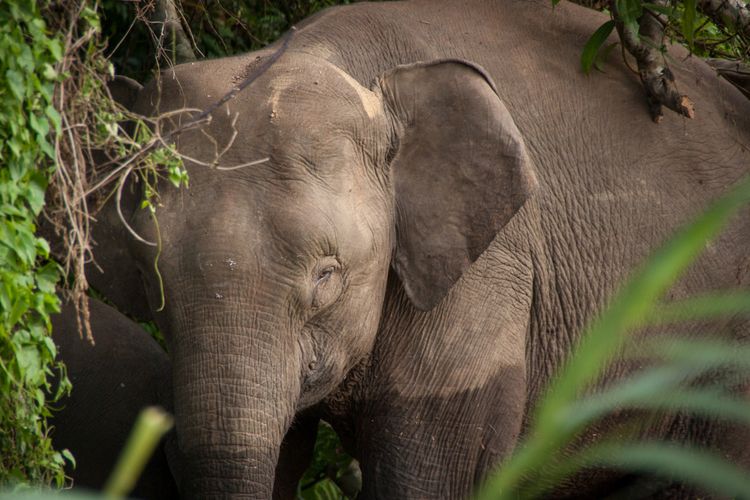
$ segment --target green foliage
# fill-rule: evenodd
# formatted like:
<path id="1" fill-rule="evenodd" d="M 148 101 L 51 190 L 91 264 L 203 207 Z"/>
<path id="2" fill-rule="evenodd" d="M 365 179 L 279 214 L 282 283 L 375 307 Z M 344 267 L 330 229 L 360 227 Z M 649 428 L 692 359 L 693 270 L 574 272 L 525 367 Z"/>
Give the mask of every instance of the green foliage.
<path id="1" fill-rule="evenodd" d="M 48 396 L 52 391 L 48 378 L 63 367 L 55 362 L 56 348 L 48 334 L 50 314 L 59 310 L 55 287 L 59 277 L 58 266 L 49 260 L 48 243 L 35 235 L 35 221 L 43 206 L 45 190 L 54 167 L 55 150 L 49 140 L 50 133 L 60 133 L 60 116 L 53 106 L 53 92 L 58 76 L 55 66 L 62 58 L 63 46 L 59 36 L 48 32 L 34 0 L 6 0 L 0 8 L 0 164 L 0 324 L 0 476 L 0 486 L 27 481 L 44 484 L 54 481 L 59 486 L 63 485 L 65 455 L 52 449 L 45 418 L 49 415 Z M 65 375 L 52 397 L 53 401 L 69 389 Z"/>
<path id="2" fill-rule="evenodd" d="M 183 24 L 189 31 L 199 58 L 213 58 L 233 55 L 261 48 L 276 40 L 293 25 L 321 9 L 338 4 L 348 4 L 349 0 L 312 0 L 298 1 L 290 0 L 275 2 L 264 0 L 182 0 L 180 4 L 183 17 Z M 120 74 L 128 75 L 140 81 L 145 81 L 154 67 L 154 37 L 142 22 L 133 22 L 136 15 L 147 18 L 149 14 L 133 2 L 123 2 L 119 0 L 102 0 L 101 5 L 105 34 L 114 50 L 111 57 Z"/>
<path id="3" fill-rule="evenodd" d="M 621 22 L 635 33 L 639 31 L 639 19 L 644 15 L 660 16 L 666 22 L 665 33 L 669 38 L 688 47 L 693 54 L 703 57 L 734 59 L 750 62 L 750 41 L 741 35 L 731 32 L 731 27 L 720 26 L 698 12 L 696 0 L 673 1 L 667 4 L 650 3 L 639 0 L 617 0 L 616 4 Z M 581 57 L 582 70 L 588 74 L 593 66 L 601 70 L 600 64 L 608 56 L 614 45 L 602 46 L 615 26 L 613 21 L 608 21 L 599 27 L 586 42 Z M 552 0 L 554 6 L 560 0 Z"/>
<path id="4" fill-rule="evenodd" d="M 686 0 L 682 2 L 677 2 L 671 7 L 663 8 L 644 2 L 644 8 L 665 15 L 669 21 L 665 33 L 674 40 L 684 44 L 696 55 L 702 57 L 734 59 L 750 63 L 750 39 L 732 31 L 732 27 L 727 27 L 717 24 L 696 10 L 696 0 Z"/>
<path id="5" fill-rule="evenodd" d="M 119 187 L 130 172 L 140 172 L 150 209 L 159 199 L 148 187 L 164 174 L 176 186 L 188 182 L 181 161 L 167 148 L 159 148 L 151 128 L 136 121 L 137 137 L 131 139 L 119 125 L 127 116 L 109 98 L 104 79 L 112 74 L 112 67 L 101 51 L 100 23 L 94 2 L 55 3 L 30 0 L 13 0 L 0 7 L 0 201 L 0 319 L 0 394 L 0 487 L 25 483 L 63 486 L 65 462 L 75 463 L 69 451 L 53 451 L 45 419 L 50 415 L 49 405 L 71 389 L 61 363 L 55 361 L 56 348 L 49 336 L 49 314 L 60 310 L 56 287 L 60 277 L 60 266 L 51 260 L 48 243 L 36 235 L 35 221 L 48 197 L 47 213 L 54 222 L 63 219 L 67 283 L 80 293 L 86 288 L 83 267 L 88 243 L 85 239 L 87 220 L 86 185 L 97 185 L 100 194 L 116 180 Z M 127 165 L 118 172 L 112 167 L 98 173 L 89 153 L 94 150 Z M 86 123 L 88 128 L 66 127 L 66 134 L 60 135 L 63 124 Z M 56 33 L 70 33 L 67 46 Z M 57 371 L 59 383 L 53 388 L 49 381 Z M 67 73 L 59 75 L 63 60 Z"/>
<path id="6" fill-rule="evenodd" d="M 321 421 L 319 425 L 312 463 L 300 481 L 298 487 L 298 498 L 306 500 L 336 500 L 356 497 L 361 488 L 361 475 L 358 464 L 352 457 L 345 453 L 338 437 L 330 425 Z"/>
<path id="7" fill-rule="evenodd" d="M 708 374 L 725 374 L 730 378 L 745 380 L 750 372 L 750 350 L 716 340 L 701 342 L 658 338 L 637 353 L 629 353 L 644 360 L 642 366 L 656 366 L 625 381 L 588 396 L 597 379 L 616 356 L 622 353 L 627 341 L 637 329 L 650 324 L 713 317 L 750 311 L 750 298 L 746 293 L 694 298 L 682 303 L 660 305 L 658 301 L 737 210 L 750 201 L 750 178 L 737 185 L 691 224 L 677 233 L 666 245 L 656 252 L 622 289 L 610 306 L 588 329 L 581 342 L 536 408 L 532 427 L 525 442 L 519 445 L 518 450 L 485 485 L 479 498 L 534 498 L 580 469 L 593 465 L 604 465 L 642 471 L 674 478 L 731 496 L 750 497 L 750 483 L 747 472 L 703 450 L 680 448 L 664 443 L 623 443 L 623 434 L 615 438 L 602 436 L 599 442 L 589 447 L 578 448 L 572 456 L 565 453 L 586 428 L 608 414 L 625 408 L 650 409 L 661 411 L 686 411 L 716 419 L 734 420 L 748 425 L 750 404 L 735 397 L 732 380 L 705 388 L 695 384 Z"/>
<path id="8" fill-rule="evenodd" d="M 588 74 L 593 66 L 596 64 L 598 56 L 600 56 L 600 49 L 614 29 L 615 25 L 614 21 L 610 20 L 601 25 L 590 38 L 584 47 L 581 58 L 581 64 L 584 72 Z"/>
<path id="9" fill-rule="evenodd" d="M 4 493 L 0 490 L 0 500 L 49 500 L 59 498 L 71 500 L 102 499 L 113 499 L 123 498 L 132 491 L 139 477 L 162 437 L 170 430 L 173 424 L 173 418 L 159 407 L 146 407 L 140 413 L 137 419 L 120 456 L 109 478 L 102 494 L 38 489 L 32 489 L 18 493 Z"/>
<path id="10" fill-rule="evenodd" d="M 694 44 L 696 25 L 697 11 L 696 4 L 696 0 L 684 0 L 684 9 L 681 21 L 682 34 L 687 44 L 692 52 L 694 49 Z"/>

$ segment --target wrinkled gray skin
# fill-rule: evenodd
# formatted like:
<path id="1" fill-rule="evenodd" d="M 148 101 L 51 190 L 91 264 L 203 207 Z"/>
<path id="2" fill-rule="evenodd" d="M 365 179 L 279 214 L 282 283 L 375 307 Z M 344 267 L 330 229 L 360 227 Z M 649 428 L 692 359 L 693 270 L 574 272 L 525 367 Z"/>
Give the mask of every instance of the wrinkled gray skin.
<path id="1" fill-rule="evenodd" d="M 180 134 L 175 145 L 186 156 L 208 163 L 232 140 L 234 116 L 237 135 L 218 164 L 226 168 L 269 156 L 268 163 L 220 172 L 187 160 L 191 187 L 183 191 L 160 185 L 159 236 L 147 211 L 136 209 L 137 187 L 124 206 L 130 225 L 146 239 L 161 242 L 159 265 L 166 301 L 163 311 L 153 265 L 157 250 L 132 239 L 111 213 L 100 216 L 98 256 L 105 273 L 91 272 L 91 282 L 123 307 L 152 314 L 166 333 L 172 357 L 182 493 L 199 498 L 270 498 L 282 439 L 290 428 L 297 431 L 299 450 L 309 450 L 315 433 L 300 432 L 299 415 L 330 420 L 363 467 L 363 498 L 455 498 L 467 495 L 488 469 L 510 453 L 526 425 L 526 415 L 588 321 L 633 268 L 673 231 L 750 170 L 750 102 L 701 62 L 676 49 L 671 64 L 681 89 L 697 104 L 694 121 L 668 114 L 659 126 L 650 122 L 640 81 L 614 56 L 605 73 L 585 77 L 578 68 L 582 45 L 604 18 L 574 5 L 561 4 L 554 10 L 542 2 L 431 2 L 364 4 L 329 9 L 300 25 L 285 54 L 263 76 L 214 113 L 210 126 Z M 131 95 L 135 111 L 152 115 L 185 107 L 205 109 L 238 84 L 273 51 L 274 47 L 251 54 L 181 66 L 161 74 L 161 95 L 155 81 Z M 750 217 L 743 213 L 670 293 L 670 298 L 749 284 Z M 642 433 L 720 447 L 728 432 L 672 417 L 642 429 Z M 575 482 L 573 492 L 594 495 L 629 478 L 599 471 Z M 716 326 L 738 337 L 748 336 L 748 324 L 732 318 Z M 139 293 L 135 265 L 145 282 L 147 303 Z M 622 363 L 611 370 L 614 377 L 630 369 Z"/>
<path id="2" fill-rule="evenodd" d="M 66 471 L 73 480 L 73 486 L 95 490 L 101 490 L 110 474 L 140 411 L 145 407 L 155 405 L 169 408 L 171 396 L 169 359 L 164 351 L 143 329 L 111 307 L 95 300 L 90 300 L 90 324 L 96 341 L 94 345 L 79 336 L 75 310 L 72 304 L 64 305 L 61 313 L 52 316 L 53 338 L 58 348 L 58 358 L 64 362 L 73 387 L 71 394 L 57 402 L 50 423 L 53 427 L 52 438 L 55 449 L 70 449 L 76 460 L 76 467 Z M 177 486 L 170 472 L 164 452 L 160 447 L 154 454 L 131 494 L 136 498 L 157 499 L 177 498 Z"/>

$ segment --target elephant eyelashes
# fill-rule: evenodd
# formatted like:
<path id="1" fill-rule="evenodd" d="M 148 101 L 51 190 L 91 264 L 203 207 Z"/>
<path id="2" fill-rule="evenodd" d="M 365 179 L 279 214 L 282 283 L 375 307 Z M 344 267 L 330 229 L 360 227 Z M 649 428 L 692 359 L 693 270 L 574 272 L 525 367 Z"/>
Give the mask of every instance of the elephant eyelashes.
<path id="1" fill-rule="evenodd" d="M 325 282 L 331 277 L 335 270 L 334 266 L 330 266 L 320 271 L 316 279 L 315 283 L 316 287 Z"/>
<path id="2" fill-rule="evenodd" d="M 332 258 L 327 258 L 314 274 L 313 282 L 314 286 L 311 305 L 315 310 L 328 305 L 334 301 L 342 291 L 343 282 L 338 262 Z"/>

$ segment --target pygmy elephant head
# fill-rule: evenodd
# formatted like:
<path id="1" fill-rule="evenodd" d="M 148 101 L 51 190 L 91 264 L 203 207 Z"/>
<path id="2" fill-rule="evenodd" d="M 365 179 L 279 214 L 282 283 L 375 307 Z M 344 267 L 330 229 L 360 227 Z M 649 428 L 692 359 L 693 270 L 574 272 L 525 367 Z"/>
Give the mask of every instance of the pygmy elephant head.
<path id="1" fill-rule="evenodd" d="M 178 443 L 187 462 L 183 491 L 201 497 L 239 493 L 270 498 L 280 443 L 296 413 L 319 402 L 336 389 L 353 366 L 365 359 L 374 346 L 390 267 L 394 270 L 414 308 L 425 310 L 435 307 L 525 201 L 536 183 L 520 134 L 489 77 L 477 65 L 455 59 L 398 66 L 382 73 L 367 87 L 327 60 L 289 50 L 249 87 L 213 111 L 209 125 L 183 130 L 174 140 L 191 176 L 189 190 L 160 185 L 160 203 L 155 217 L 135 206 L 128 222 L 143 238 L 159 244 L 155 247 L 131 240 L 128 247 L 144 280 L 151 310 L 167 336 L 172 359 Z M 170 112 L 170 127 L 180 127 L 196 115 L 188 109 L 205 109 L 222 97 L 267 55 L 239 58 L 178 66 L 138 92 L 134 110 L 148 115 Z"/>

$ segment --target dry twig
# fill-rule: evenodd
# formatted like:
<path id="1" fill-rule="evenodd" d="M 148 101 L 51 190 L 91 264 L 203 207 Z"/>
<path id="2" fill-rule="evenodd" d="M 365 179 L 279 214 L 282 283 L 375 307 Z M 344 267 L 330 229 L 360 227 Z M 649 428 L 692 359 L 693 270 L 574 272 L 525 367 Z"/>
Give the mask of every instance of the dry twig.
<path id="1" fill-rule="evenodd" d="M 738 61 L 731 61 L 719 59 L 709 59 L 705 61 L 716 70 L 718 75 L 726 79 L 741 91 L 744 95 L 750 99 L 750 65 L 742 63 Z"/>
<path id="2" fill-rule="evenodd" d="M 185 131 L 202 127 L 210 122 L 212 113 L 228 102 L 265 72 L 285 51 L 294 32 L 289 33 L 278 49 L 242 82 L 205 110 L 185 108 L 162 114 L 152 119 L 137 116 L 126 111 L 128 118 L 151 123 L 153 134 L 147 144 L 139 145 L 120 128 L 105 138 L 96 128 L 101 122 L 101 112 L 113 115 L 117 112 L 116 105 L 106 94 L 106 74 L 98 73 L 83 59 L 80 48 L 93 44 L 97 31 L 89 27 L 81 34 L 80 14 L 86 2 L 70 2 L 56 5 L 55 24 L 66 29 L 64 58 L 57 71 L 73 75 L 58 84 L 55 95 L 55 107 L 60 114 L 63 133 L 56 136 L 55 145 L 57 168 L 49 188 L 45 217 L 53 227 L 59 241 L 56 254 L 61 260 L 69 285 L 65 293 L 79 310 L 79 327 L 93 343 L 88 320 L 87 283 L 85 272 L 85 266 L 93 262 L 90 231 L 92 216 L 102 204 L 110 186 L 114 184 L 115 201 L 118 214 L 125 228 L 138 240 L 145 244 L 156 245 L 141 237 L 127 222 L 121 208 L 122 191 L 130 174 L 141 168 L 143 160 L 156 150 L 165 147 L 181 158 L 219 170 L 232 170 L 262 163 L 266 158 L 232 166 L 218 167 L 219 159 L 231 146 L 236 134 L 222 148 L 212 163 L 202 163 L 179 154 L 172 145 L 175 138 Z M 162 133 L 162 122 L 182 113 L 190 113 L 193 117 L 182 125 Z M 91 82 L 96 82 L 105 93 L 90 95 Z M 117 152 L 124 146 L 133 152 L 123 157 Z"/>

